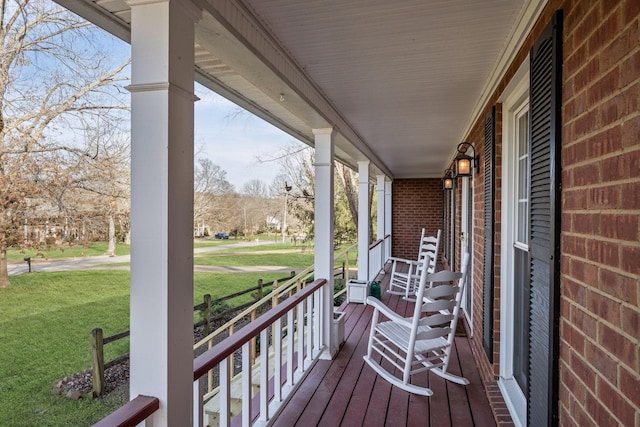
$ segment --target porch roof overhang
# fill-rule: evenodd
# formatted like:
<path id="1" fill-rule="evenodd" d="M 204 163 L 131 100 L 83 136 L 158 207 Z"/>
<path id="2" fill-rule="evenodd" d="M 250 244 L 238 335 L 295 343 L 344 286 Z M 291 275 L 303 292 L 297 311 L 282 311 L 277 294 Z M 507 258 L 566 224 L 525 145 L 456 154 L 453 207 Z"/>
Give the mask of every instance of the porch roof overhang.
<path id="1" fill-rule="evenodd" d="M 287 0 L 192 0 L 204 11 L 202 19 L 196 24 L 195 69 L 197 81 L 303 142 L 313 146 L 313 128 L 333 127 L 336 132 L 336 158 L 355 169 L 359 160 L 371 160 L 372 175 L 383 174 L 390 178 L 439 177 L 452 160 L 457 144 L 465 139 L 542 9 L 546 0 L 490 0 L 479 2 L 460 0 L 441 0 L 425 2 L 421 0 L 352 2 L 337 0 L 294 2 Z M 124 0 L 55 0 L 62 5 L 127 42 L 130 38 L 130 8 Z"/>

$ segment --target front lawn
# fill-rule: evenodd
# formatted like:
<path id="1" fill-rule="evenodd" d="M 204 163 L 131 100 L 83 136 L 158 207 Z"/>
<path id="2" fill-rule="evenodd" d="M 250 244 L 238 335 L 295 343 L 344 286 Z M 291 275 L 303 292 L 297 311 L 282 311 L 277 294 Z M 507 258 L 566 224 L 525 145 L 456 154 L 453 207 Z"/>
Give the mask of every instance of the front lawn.
<path id="1" fill-rule="evenodd" d="M 78 271 L 59 273 L 32 273 L 11 277 L 11 286 L 0 290 L 0 401 L 0 426 L 24 427 L 39 426 L 88 426 L 107 415 L 126 402 L 123 398 L 82 399 L 77 401 L 50 394 L 56 383 L 64 377 L 89 368 L 91 363 L 90 330 L 100 326 L 106 336 L 129 329 L 129 273 L 125 271 Z M 195 273 L 194 305 L 200 303 L 205 293 L 211 294 L 213 299 L 256 285 L 260 277 L 266 282 L 286 275 L 275 273 Z M 109 360 L 128 351 L 128 340 L 124 339 L 105 346 L 105 359 Z M 249 301 L 251 295 L 230 302 L 234 305 Z"/>

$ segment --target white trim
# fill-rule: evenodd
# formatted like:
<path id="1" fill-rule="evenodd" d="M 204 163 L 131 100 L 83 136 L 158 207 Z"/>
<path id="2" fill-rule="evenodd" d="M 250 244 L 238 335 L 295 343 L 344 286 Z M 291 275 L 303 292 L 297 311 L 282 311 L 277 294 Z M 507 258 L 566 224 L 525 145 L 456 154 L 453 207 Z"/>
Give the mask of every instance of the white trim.
<path id="1" fill-rule="evenodd" d="M 516 427 L 522 427 L 526 426 L 526 400 L 523 394 L 518 390 L 520 390 L 519 386 L 514 378 L 507 379 L 503 378 L 499 378 L 498 384 L 508 409 L 512 417 L 512 421 Z"/>
<path id="2" fill-rule="evenodd" d="M 469 194 L 471 191 L 471 198 L 473 198 L 473 187 L 469 177 L 463 177 L 461 188 L 461 228 L 460 232 L 464 234 L 464 240 L 461 245 L 460 261 L 464 259 L 464 252 L 465 248 L 469 253 L 473 253 L 473 204 L 469 205 Z M 462 302 L 462 308 L 465 314 L 471 333 L 473 337 L 473 302 L 469 308 L 466 303 L 467 300 L 466 295 L 463 295 Z M 473 275 L 472 273 L 467 276 L 468 284 L 464 293 L 470 292 L 471 301 L 473 301 Z M 473 257 L 470 258 L 469 272 L 473 272 Z M 471 217 L 472 226 L 470 231 L 467 227 L 469 220 L 469 216 Z"/>
<path id="3" fill-rule="evenodd" d="M 370 241 L 369 228 L 370 219 L 369 210 L 370 202 L 369 197 L 370 161 L 358 161 L 358 221 L 357 230 L 358 252 L 358 279 L 367 281 L 375 279 L 369 276 L 369 247 Z"/>
<path id="4" fill-rule="evenodd" d="M 514 269 L 513 252 L 516 233 L 514 226 L 516 219 L 516 204 L 514 198 L 516 194 L 516 169 L 517 165 L 515 161 L 515 124 L 514 119 L 517 111 L 529 102 L 529 61 L 526 59 L 501 97 L 503 102 L 502 145 L 502 178 L 501 202 L 502 210 L 500 273 L 502 284 L 500 290 L 500 376 L 498 382 L 504 398 L 513 420 L 516 425 L 526 425 L 526 399 L 513 375 L 513 353 L 514 319 L 515 314 L 513 285 Z"/>

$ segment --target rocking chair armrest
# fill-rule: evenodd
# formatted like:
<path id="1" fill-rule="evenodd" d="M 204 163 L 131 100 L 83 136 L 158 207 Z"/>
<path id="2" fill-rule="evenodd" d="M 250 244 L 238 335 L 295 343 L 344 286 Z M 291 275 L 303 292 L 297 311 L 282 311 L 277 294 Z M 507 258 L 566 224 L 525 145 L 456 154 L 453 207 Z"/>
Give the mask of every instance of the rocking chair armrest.
<path id="1" fill-rule="evenodd" d="M 366 301 L 367 305 L 370 305 L 374 307 L 374 309 L 380 311 L 383 315 L 389 319 L 400 323 L 405 324 L 410 327 L 411 325 L 411 318 L 407 319 L 399 315 L 376 298 L 371 296 L 368 296 Z"/>
<path id="2" fill-rule="evenodd" d="M 411 265 L 419 265 L 420 263 L 419 261 L 406 259 L 395 257 L 389 257 L 389 260 L 393 262 L 399 262 Z"/>

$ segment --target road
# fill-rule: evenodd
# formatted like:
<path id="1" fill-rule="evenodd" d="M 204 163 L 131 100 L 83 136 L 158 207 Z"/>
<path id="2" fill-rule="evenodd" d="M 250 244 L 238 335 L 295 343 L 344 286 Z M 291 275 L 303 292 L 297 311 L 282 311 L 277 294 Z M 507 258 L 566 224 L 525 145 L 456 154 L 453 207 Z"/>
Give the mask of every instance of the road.
<path id="1" fill-rule="evenodd" d="M 127 270 L 130 266 L 113 266 L 113 264 L 121 264 L 130 262 L 130 255 L 111 256 L 104 255 L 88 257 L 63 259 L 44 260 L 31 258 L 31 272 L 55 272 L 62 271 L 83 270 L 101 267 Z M 231 267 L 205 266 L 194 266 L 194 271 L 215 272 L 291 272 L 290 268 L 271 266 Z M 252 247 L 259 245 L 266 245 L 276 243 L 272 241 L 263 241 L 257 242 L 244 242 L 220 245 L 208 247 L 200 247 L 194 249 L 194 254 L 221 251 L 231 248 Z M 28 272 L 28 266 L 26 262 L 21 262 L 17 263 L 9 263 L 8 268 L 9 276 L 23 274 Z"/>

